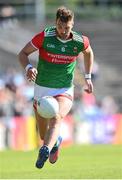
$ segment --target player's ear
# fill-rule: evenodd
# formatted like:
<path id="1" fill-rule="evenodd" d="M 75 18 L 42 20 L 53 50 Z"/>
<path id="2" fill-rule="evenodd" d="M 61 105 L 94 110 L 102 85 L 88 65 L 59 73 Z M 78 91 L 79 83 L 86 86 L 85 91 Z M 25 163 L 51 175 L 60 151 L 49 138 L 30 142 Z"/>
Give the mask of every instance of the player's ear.
<path id="1" fill-rule="evenodd" d="M 56 19 L 55 23 L 57 24 L 59 20 L 60 19 Z"/>
<path id="2" fill-rule="evenodd" d="M 72 20 L 72 28 L 74 25 L 74 20 Z"/>

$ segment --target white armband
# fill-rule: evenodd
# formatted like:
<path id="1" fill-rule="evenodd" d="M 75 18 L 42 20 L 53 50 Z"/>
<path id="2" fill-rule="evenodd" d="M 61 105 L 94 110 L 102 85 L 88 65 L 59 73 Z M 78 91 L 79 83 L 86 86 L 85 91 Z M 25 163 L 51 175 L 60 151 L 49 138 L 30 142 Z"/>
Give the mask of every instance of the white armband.
<path id="1" fill-rule="evenodd" d="M 25 68 L 26 73 L 30 68 L 34 67 L 30 64 L 28 64 Z"/>
<path id="2" fill-rule="evenodd" d="M 89 73 L 90 74 L 85 74 L 85 79 L 91 79 L 91 74 Z"/>

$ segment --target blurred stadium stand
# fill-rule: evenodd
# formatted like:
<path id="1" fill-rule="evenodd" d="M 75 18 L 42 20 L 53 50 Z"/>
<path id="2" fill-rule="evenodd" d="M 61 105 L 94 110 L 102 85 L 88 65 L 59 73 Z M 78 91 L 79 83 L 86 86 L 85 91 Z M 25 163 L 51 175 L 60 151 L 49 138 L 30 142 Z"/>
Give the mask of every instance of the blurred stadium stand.
<path id="1" fill-rule="evenodd" d="M 69 6 L 76 11 L 75 28 L 80 32 L 82 32 L 90 37 L 92 46 L 94 50 L 95 54 L 95 60 L 98 62 L 100 67 L 99 72 L 99 76 L 95 84 L 95 92 L 98 98 L 101 98 L 108 94 L 113 96 L 117 101 L 120 105 L 120 109 L 122 109 L 122 100 L 121 96 L 122 82 L 121 72 L 122 66 L 121 60 L 122 56 L 121 46 L 122 38 L 122 26 L 120 22 L 122 16 L 121 15 L 119 10 L 122 4 L 121 1 L 107 0 L 101 0 L 91 1 L 93 0 L 85 1 L 80 1 L 71 1 Z M 55 13 L 54 13 L 57 7 L 62 4 L 67 5 L 69 1 L 53 2 L 48 0 L 44 1 L 36 0 L 37 1 L 30 0 L 14 1 L 4 0 L 0 0 L 0 9 L 6 6 L 12 6 L 15 10 L 15 14 L 11 17 L 16 19 L 18 21 L 9 22 L 5 28 L 2 27 L 2 22 L 1 20 L 0 35 L 0 45 L 1 51 L 4 50 L 2 53 L 6 51 L 16 55 L 23 46 L 27 42 L 31 39 L 35 32 L 37 32 L 41 29 L 42 30 L 45 25 L 53 24 L 54 20 Z M 2 63 L 2 71 L 3 67 L 7 66 L 7 62 L 18 66 L 17 60 L 16 56 L 12 60 L 8 62 L 7 58 L 0 58 L 0 63 Z M 114 7 L 115 9 L 112 15 L 111 8 Z M 42 8 L 35 8 L 38 6 L 43 7 L 43 11 L 41 11 Z M 91 13 L 93 18 L 91 18 L 90 14 Z M 99 16 L 96 19 L 96 14 Z M 107 8 L 108 14 L 106 11 L 106 6 Z M 42 14 L 43 13 L 43 21 L 42 18 Z M 40 22 L 38 21 L 40 16 Z M 96 9 L 94 12 L 94 8 Z"/>

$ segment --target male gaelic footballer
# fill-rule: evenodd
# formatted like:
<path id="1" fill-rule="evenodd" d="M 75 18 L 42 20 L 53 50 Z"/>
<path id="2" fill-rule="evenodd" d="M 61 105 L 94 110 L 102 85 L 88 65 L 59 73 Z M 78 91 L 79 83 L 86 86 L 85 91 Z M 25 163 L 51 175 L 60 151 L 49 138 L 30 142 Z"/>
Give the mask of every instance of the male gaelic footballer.
<path id="1" fill-rule="evenodd" d="M 22 66 L 25 70 L 28 79 L 35 82 L 34 91 L 34 100 L 33 104 L 35 115 L 40 136 L 41 140 L 43 140 L 43 143 L 39 151 L 38 157 L 36 163 L 36 168 L 42 168 L 47 160 L 48 158 L 50 163 L 55 163 L 58 158 L 59 148 L 62 141 L 62 137 L 58 135 L 62 119 L 68 114 L 71 108 L 73 103 L 73 99 L 74 89 L 73 82 L 74 72 L 78 55 L 82 52 L 84 56 L 85 77 L 86 87 L 85 91 L 88 93 L 93 93 L 93 85 L 91 79 L 91 75 L 93 64 L 93 60 L 94 58 L 93 53 L 88 37 L 78 33 L 73 30 L 74 20 L 74 13 L 70 10 L 65 7 L 58 7 L 56 14 L 56 20 L 55 25 L 46 28 L 34 36 L 21 51 L 19 54 L 19 60 Z M 59 113 L 52 118 L 47 120 L 40 115 L 37 110 L 37 104 L 39 99 L 44 96 L 53 96 L 58 101 L 59 105 Z M 30 64 L 28 56 L 38 49 L 39 55 L 37 69 Z"/>

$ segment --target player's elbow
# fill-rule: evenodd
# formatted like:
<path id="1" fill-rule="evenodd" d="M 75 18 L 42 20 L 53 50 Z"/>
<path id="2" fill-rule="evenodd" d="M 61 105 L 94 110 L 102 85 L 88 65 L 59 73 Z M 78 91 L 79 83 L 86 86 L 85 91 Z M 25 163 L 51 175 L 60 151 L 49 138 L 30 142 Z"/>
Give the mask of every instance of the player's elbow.
<path id="1" fill-rule="evenodd" d="M 17 57 L 18 55 L 18 59 L 20 59 L 24 57 L 25 56 L 29 56 L 24 52 L 23 48 L 18 54 Z"/>

